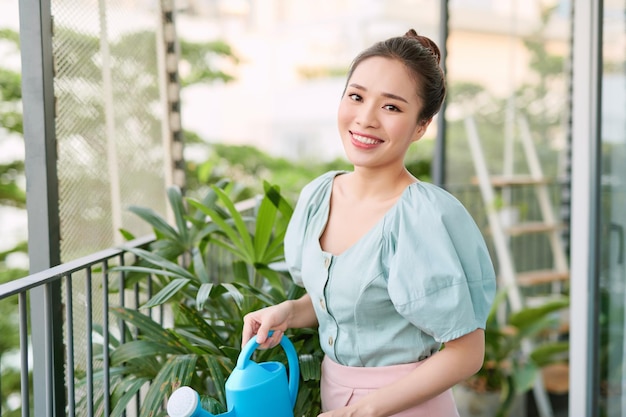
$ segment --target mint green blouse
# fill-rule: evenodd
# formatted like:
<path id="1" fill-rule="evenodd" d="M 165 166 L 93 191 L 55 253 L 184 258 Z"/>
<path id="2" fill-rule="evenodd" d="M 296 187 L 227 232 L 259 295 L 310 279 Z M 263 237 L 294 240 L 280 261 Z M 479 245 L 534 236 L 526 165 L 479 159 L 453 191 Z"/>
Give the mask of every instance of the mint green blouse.
<path id="1" fill-rule="evenodd" d="M 495 293 L 496 286 L 494 269 L 482 235 L 470 215 L 458 200 L 446 191 L 432 184 L 420 182 L 409 185 L 398 200 L 376 225 L 351 247 L 338 256 L 322 251 L 319 241 L 328 219 L 330 199 L 334 177 L 345 172 L 333 171 L 320 176 L 303 188 L 286 233 L 284 244 L 286 262 L 294 282 L 305 287 L 312 300 L 319 324 L 320 343 L 324 353 L 337 363 L 348 366 L 375 367 L 420 361 L 437 352 L 444 343 L 484 327 Z"/>

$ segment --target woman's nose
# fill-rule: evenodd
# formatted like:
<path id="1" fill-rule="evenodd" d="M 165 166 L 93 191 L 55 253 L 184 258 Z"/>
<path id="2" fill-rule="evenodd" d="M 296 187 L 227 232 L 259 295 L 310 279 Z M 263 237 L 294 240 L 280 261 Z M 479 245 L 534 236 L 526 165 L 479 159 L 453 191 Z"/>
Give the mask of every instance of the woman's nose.
<path id="1" fill-rule="evenodd" d="M 358 124 L 364 127 L 378 127 L 378 122 L 377 115 L 375 106 L 369 105 L 363 104 L 365 105 L 360 106 L 359 111 L 357 115 L 357 120 L 356 120 Z"/>

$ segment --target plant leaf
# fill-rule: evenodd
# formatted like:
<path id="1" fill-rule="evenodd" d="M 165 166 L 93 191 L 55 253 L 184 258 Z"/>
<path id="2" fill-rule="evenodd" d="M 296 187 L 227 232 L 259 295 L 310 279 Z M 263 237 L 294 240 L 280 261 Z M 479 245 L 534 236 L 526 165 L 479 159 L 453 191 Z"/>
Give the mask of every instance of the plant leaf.
<path id="1" fill-rule="evenodd" d="M 197 278 L 203 283 L 210 283 L 210 278 L 208 272 L 205 266 L 204 260 L 201 252 L 198 248 L 194 248 L 192 251 L 193 264 L 195 273 Z"/>
<path id="2" fill-rule="evenodd" d="M 214 285 L 213 283 L 202 283 L 197 293 L 196 298 L 196 310 L 202 310 L 206 302 L 209 298 Z"/>
<path id="3" fill-rule="evenodd" d="M 225 407 L 226 407 L 225 383 L 226 377 L 216 357 L 211 355 L 206 357 L 208 371 L 211 376 L 213 380 L 213 384 L 216 390 L 217 396 L 220 403 Z"/>
<path id="4" fill-rule="evenodd" d="M 196 355 L 181 355 L 170 358 L 161 369 L 150 386 L 142 403 L 140 413 L 140 417 L 151 417 L 157 414 L 161 409 L 165 398 L 169 397 L 174 390 L 182 386 L 190 386 L 195 372 L 197 357 Z"/>
<path id="5" fill-rule="evenodd" d="M 171 226 L 159 215 L 152 209 L 136 206 L 132 205 L 127 209 L 140 217 L 149 224 L 155 231 L 172 240 L 178 240 L 178 234 L 175 229 Z"/>
<path id="6" fill-rule="evenodd" d="M 127 406 L 131 399 L 133 399 L 143 385 L 149 382 L 149 378 L 135 378 L 131 379 L 122 380 L 116 387 L 115 391 L 122 391 L 119 393 L 114 392 L 111 399 L 111 403 L 115 405 L 111 412 L 110 417 L 123 417 Z"/>
<path id="7" fill-rule="evenodd" d="M 164 343 L 169 346 L 180 349 L 181 352 L 184 351 L 184 346 L 176 335 L 164 328 L 159 324 L 141 312 L 127 308 L 121 307 L 114 308 L 111 308 L 111 312 L 119 318 L 124 320 L 132 324 L 137 328 L 141 330 L 142 337 L 159 343 Z"/>
<path id="8" fill-rule="evenodd" d="M 185 208 L 183 202 L 182 193 L 179 187 L 175 186 L 171 186 L 167 189 L 167 193 L 174 216 L 180 238 L 183 243 L 184 241 L 186 248 L 189 243 L 189 235 L 186 221 L 185 220 Z"/>
<path id="9" fill-rule="evenodd" d="M 152 264 L 160 267 L 167 271 L 177 273 L 181 277 L 187 278 L 193 280 L 195 279 L 194 275 L 177 264 L 159 255 L 152 252 L 137 248 L 123 247 L 124 250 L 134 254 L 138 257 Z M 122 270 L 127 267 L 121 266 L 117 266 L 112 270 Z"/>
<path id="10" fill-rule="evenodd" d="M 223 233 L 229 240 L 231 244 L 222 244 L 221 246 L 230 251 L 237 256 L 251 263 L 253 259 L 249 257 L 250 252 L 247 249 L 242 237 L 237 233 L 236 229 L 229 225 L 228 223 L 217 211 L 205 206 L 203 206 L 195 200 L 190 199 L 189 203 L 200 210 L 207 214 L 215 224 L 219 227 L 219 231 Z M 218 242 L 217 238 L 213 237 L 212 240 Z M 233 247 L 237 249 L 233 251 Z"/>
<path id="11" fill-rule="evenodd" d="M 111 364 L 115 366 L 134 359 L 168 354 L 176 354 L 182 352 L 178 349 L 168 345 L 147 340 L 133 340 L 125 343 L 110 353 Z"/>
<path id="12" fill-rule="evenodd" d="M 265 259 L 265 255 L 271 239 L 273 229 L 277 214 L 277 207 L 266 197 L 262 199 L 262 200 L 259 206 L 256 221 L 254 239 L 254 245 L 255 259 L 257 260 Z"/>
<path id="13" fill-rule="evenodd" d="M 217 194 L 219 199 L 229 212 L 232 220 L 238 232 L 245 251 L 249 256 L 248 260 L 255 261 L 254 253 L 254 247 L 251 236 L 243 217 L 234 204 L 225 192 L 214 186 L 213 187 Z"/>
<path id="14" fill-rule="evenodd" d="M 149 300 L 142 306 L 139 308 L 145 309 L 153 307 L 158 306 L 166 302 L 174 296 L 191 281 L 185 278 L 179 278 L 173 280 L 169 283 L 162 289 L 153 297 Z"/>

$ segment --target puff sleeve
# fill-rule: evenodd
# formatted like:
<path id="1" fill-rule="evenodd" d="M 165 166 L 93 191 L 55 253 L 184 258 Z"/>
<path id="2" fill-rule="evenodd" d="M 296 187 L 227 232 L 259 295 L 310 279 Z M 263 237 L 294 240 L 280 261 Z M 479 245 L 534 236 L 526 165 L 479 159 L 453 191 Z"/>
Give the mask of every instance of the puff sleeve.
<path id="1" fill-rule="evenodd" d="M 444 190 L 432 185 L 426 184 L 428 191 L 409 201 L 397 215 L 390 244 L 392 253 L 389 262 L 388 289 L 390 297 L 397 311 L 414 325 L 441 343 L 455 339 L 485 326 L 496 288 L 495 274 L 488 250 L 479 229 L 470 215 L 458 200 Z"/>

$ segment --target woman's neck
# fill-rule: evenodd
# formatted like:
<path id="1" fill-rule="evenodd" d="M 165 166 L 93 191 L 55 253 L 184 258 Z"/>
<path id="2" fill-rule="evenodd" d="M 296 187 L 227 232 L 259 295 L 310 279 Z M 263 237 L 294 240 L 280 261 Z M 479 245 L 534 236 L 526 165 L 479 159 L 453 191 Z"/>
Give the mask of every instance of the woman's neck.
<path id="1" fill-rule="evenodd" d="M 401 169 L 392 171 L 388 170 L 380 171 L 355 167 L 354 171 L 344 176 L 339 185 L 345 195 L 350 197 L 355 200 L 375 199 L 382 201 L 394 198 L 401 194 L 408 185 L 418 181 L 404 166 Z"/>

